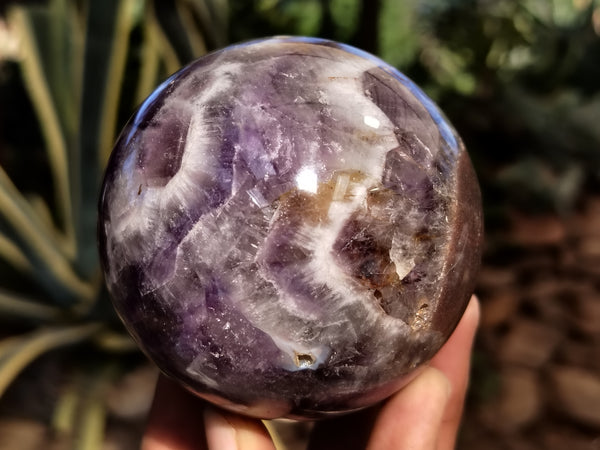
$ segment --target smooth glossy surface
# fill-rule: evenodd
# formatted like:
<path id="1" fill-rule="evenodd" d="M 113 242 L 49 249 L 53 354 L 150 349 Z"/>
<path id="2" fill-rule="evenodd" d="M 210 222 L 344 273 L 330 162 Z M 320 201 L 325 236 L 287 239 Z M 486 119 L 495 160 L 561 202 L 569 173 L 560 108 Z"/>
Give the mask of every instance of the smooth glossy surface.
<path id="1" fill-rule="evenodd" d="M 228 409 L 259 417 L 319 417 L 365 407 L 397 391 L 416 368 L 434 355 L 457 325 L 472 291 L 480 257 L 482 233 L 480 198 L 476 178 L 459 137 L 429 99 L 408 79 L 375 57 L 337 43 L 303 38 L 277 38 L 231 47 L 194 62 L 163 83 L 144 103 L 122 133 L 108 166 L 100 206 L 99 235 L 107 283 L 119 315 L 142 348 L 162 370 L 196 393 Z"/>

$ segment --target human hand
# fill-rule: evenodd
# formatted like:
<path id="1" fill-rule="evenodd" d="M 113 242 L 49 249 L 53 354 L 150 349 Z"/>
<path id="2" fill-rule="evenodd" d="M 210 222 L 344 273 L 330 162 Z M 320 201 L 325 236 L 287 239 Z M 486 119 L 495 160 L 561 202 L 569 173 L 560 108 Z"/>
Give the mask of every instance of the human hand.
<path id="1" fill-rule="evenodd" d="M 380 405 L 338 418 L 316 422 L 310 437 L 309 450 L 361 449 L 376 450 L 449 450 L 454 448 L 468 384 L 471 350 L 479 318 L 479 304 L 474 296 L 454 333 L 426 368 L 404 388 Z M 142 444 L 142 450 L 274 450 L 275 446 L 264 424 L 259 420 L 243 417 L 233 413 L 216 409 L 201 399 L 194 396 L 165 377 L 160 377 Z"/>

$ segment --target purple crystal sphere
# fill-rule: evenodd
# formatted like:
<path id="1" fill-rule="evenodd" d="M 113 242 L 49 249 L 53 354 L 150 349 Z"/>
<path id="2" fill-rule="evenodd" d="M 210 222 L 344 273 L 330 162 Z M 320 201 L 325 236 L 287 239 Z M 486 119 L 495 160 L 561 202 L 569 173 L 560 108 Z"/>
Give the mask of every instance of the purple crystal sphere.
<path id="1" fill-rule="evenodd" d="M 377 58 L 346 45 L 310 38 L 273 38 L 230 47 L 201 58 L 170 77 L 149 96 L 123 130 L 109 161 L 100 201 L 99 240 L 106 281 L 118 313 L 138 344 L 160 369 L 199 396 L 228 409 L 256 417 L 317 418 L 364 408 L 394 393 L 440 349 L 458 323 L 474 287 L 482 245 L 481 196 L 472 166 L 460 138 L 428 97 L 404 75 Z"/>

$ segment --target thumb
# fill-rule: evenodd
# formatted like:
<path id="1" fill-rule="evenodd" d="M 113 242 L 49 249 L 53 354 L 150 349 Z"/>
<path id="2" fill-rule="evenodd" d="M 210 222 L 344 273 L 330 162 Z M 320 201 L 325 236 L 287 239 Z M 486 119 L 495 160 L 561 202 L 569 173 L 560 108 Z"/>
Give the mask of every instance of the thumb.
<path id="1" fill-rule="evenodd" d="M 141 446 L 141 450 L 275 450 L 274 445 L 266 429 L 261 421 L 242 417 L 235 414 L 219 410 L 211 406 L 205 401 L 191 394 L 174 382 L 163 376 L 159 376 L 156 391 L 145 434 Z"/>
<path id="2" fill-rule="evenodd" d="M 244 417 L 208 406 L 204 411 L 204 420 L 208 450 L 276 450 L 273 442 L 267 430 L 261 421 Z"/>
<path id="3" fill-rule="evenodd" d="M 381 450 L 405 449 L 432 450 L 436 448 L 438 436 L 447 403 L 450 397 L 451 385 L 446 376 L 438 369 L 431 367 L 426 367 L 417 377 L 385 403 L 377 419 L 367 448 Z"/>

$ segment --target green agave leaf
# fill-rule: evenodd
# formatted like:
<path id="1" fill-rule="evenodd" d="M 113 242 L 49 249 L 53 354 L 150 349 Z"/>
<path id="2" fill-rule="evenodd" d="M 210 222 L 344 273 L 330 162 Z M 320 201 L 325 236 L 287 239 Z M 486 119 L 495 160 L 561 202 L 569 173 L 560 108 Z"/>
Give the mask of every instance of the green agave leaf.
<path id="1" fill-rule="evenodd" d="M 98 263 L 95 239 L 89 238 L 96 235 L 96 207 L 102 169 L 105 165 L 115 139 L 120 95 L 122 91 L 126 60 L 132 30 L 140 18 L 145 3 L 141 0 L 106 0 L 89 2 L 87 11 L 85 52 L 83 80 L 83 90 L 85 94 L 82 98 L 79 139 L 80 156 L 74 164 L 77 182 L 75 189 L 80 192 L 79 205 L 80 214 L 78 223 L 77 236 L 80 251 L 77 263 L 79 270 L 88 277 L 98 271 Z"/>
<path id="2" fill-rule="evenodd" d="M 160 56 L 161 63 L 164 64 L 164 73 L 159 74 L 163 78 L 177 71 L 182 65 L 176 52 L 165 31 L 161 26 L 157 18 L 153 7 L 149 7 L 146 12 L 146 29 L 145 33 L 146 39 L 145 45 L 157 51 Z M 158 84 L 159 80 L 157 79 L 147 92 L 150 93 Z M 145 100 L 145 96 L 140 99 Z"/>
<path id="3" fill-rule="evenodd" d="M 176 6 L 183 28 L 188 38 L 193 57 L 197 57 L 206 53 L 207 51 L 207 47 L 203 36 L 200 29 L 196 25 L 194 18 L 194 13 L 193 4 L 186 1 L 176 1 Z"/>
<path id="4" fill-rule="evenodd" d="M 78 434 L 73 447 L 74 450 L 99 450 L 102 448 L 106 418 L 106 409 L 101 395 L 97 395 L 88 399 L 82 414 L 81 420 L 77 429 Z"/>
<path id="5" fill-rule="evenodd" d="M 0 232 L 0 258 L 4 260 L 14 267 L 22 272 L 31 272 L 32 266 L 26 255 L 21 250 L 12 240 Z"/>
<path id="6" fill-rule="evenodd" d="M 1 255 L 11 258 L 12 266 L 24 268 L 25 259 L 34 279 L 42 285 L 52 298 L 64 305 L 75 304 L 80 302 L 89 303 L 95 296 L 96 289 L 90 282 L 81 279 L 72 266 L 76 253 L 73 193 L 78 192 L 71 184 L 71 161 L 76 150 L 73 146 L 78 129 L 78 113 L 80 89 L 81 55 L 81 38 L 82 32 L 74 2 L 63 0 L 52 0 L 48 7 L 38 6 L 14 6 L 9 10 L 8 19 L 18 34 L 22 47 L 23 56 L 21 65 L 24 82 L 37 115 L 40 127 L 45 139 L 50 171 L 55 189 L 56 217 L 40 197 L 35 195 L 30 201 L 19 192 L 5 172 L 0 167 L 0 215 L 6 228 L 3 233 L 6 238 Z M 12 240 L 12 245 L 5 243 Z"/>
<path id="7" fill-rule="evenodd" d="M 199 21 L 201 29 L 205 32 L 207 37 L 215 48 L 221 48 L 227 44 L 229 13 L 229 4 L 228 0 L 180 0 L 191 8 L 195 13 Z"/>
<path id="8" fill-rule="evenodd" d="M 50 350 L 82 342 L 95 334 L 102 329 L 102 325 L 98 323 L 88 323 L 81 325 L 43 328 L 25 335 L 13 337 L 0 341 L 0 396 L 24 368 L 39 356 Z"/>
<path id="9" fill-rule="evenodd" d="M 45 138 L 49 164 L 55 188 L 55 196 L 61 233 L 55 237 L 61 251 L 71 259 L 75 253 L 73 218 L 69 172 L 68 144 L 77 128 L 74 111 L 76 86 L 69 70 L 75 49 L 78 34 L 66 19 L 66 8 L 62 0 L 54 0 L 52 8 L 30 7 L 13 7 L 8 14 L 8 20 L 17 33 L 21 43 L 23 56 L 21 65 L 24 81 L 37 114 L 41 130 Z"/>
<path id="10" fill-rule="evenodd" d="M 64 304 L 75 303 L 80 300 L 87 302 L 94 298 L 97 289 L 90 283 L 81 279 L 74 271 L 66 256 L 61 250 L 52 230 L 43 225 L 31 206 L 14 185 L 4 170 L 0 166 L 0 215 L 8 229 L 3 230 L 3 235 L 11 238 L 13 253 L 15 248 L 32 264 L 34 278 L 45 286 L 55 300 Z"/>
<path id="11" fill-rule="evenodd" d="M 191 26 L 189 18 L 185 18 L 187 10 L 186 6 L 179 1 L 170 2 L 154 1 L 153 5 L 156 13 L 156 17 L 160 26 L 163 30 L 164 36 L 168 38 L 176 54 L 180 66 L 189 62 L 194 59 L 197 55 L 194 50 L 200 45 L 205 45 L 193 42 L 195 36 L 190 37 L 188 33 Z"/>
<path id="12" fill-rule="evenodd" d="M 102 46 L 102 54 L 90 54 L 86 61 L 84 93 L 88 94 L 90 89 L 97 87 L 92 83 L 101 76 L 104 82 L 100 90 L 103 95 L 96 104 L 100 109 L 97 123 L 99 127 L 95 144 L 98 148 L 100 159 L 100 167 L 104 167 L 112 148 L 115 139 L 119 102 L 123 81 L 130 34 L 139 19 L 140 6 L 143 0 L 123 0 L 119 1 L 91 2 L 88 18 L 88 42 L 86 47 L 89 52 L 94 47 L 99 47 L 97 39 L 101 37 L 104 42 Z M 91 106 L 93 99 L 89 102 L 84 102 L 83 114 L 97 112 L 84 106 Z M 106 21 L 99 21 L 100 16 L 105 16 Z M 108 34 L 112 39 L 104 39 Z M 93 71 L 102 68 L 100 72 Z M 86 94 L 86 98 L 93 97 Z M 102 26 L 101 30 L 95 27 Z"/>
<path id="13" fill-rule="evenodd" d="M 65 386 L 56 404 L 52 419 L 52 426 L 55 432 L 70 440 L 72 450 L 94 450 L 102 448 L 106 421 L 105 393 L 120 371 L 117 361 L 104 361 L 101 365 L 85 369 L 76 369 Z"/>
<path id="14" fill-rule="evenodd" d="M 135 105 L 141 104 L 154 89 L 168 76 L 179 70 L 186 61 L 194 58 L 206 52 L 202 35 L 191 18 L 192 11 L 186 1 L 178 1 L 174 6 L 165 5 L 170 9 L 170 13 L 175 15 L 174 20 L 178 21 L 180 16 L 182 29 L 177 28 L 178 37 L 174 38 L 170 33 L 169 28 L 164 26 L 157 18 L 156 8 L 152 5 L 146 8 L 143 23 L 143 41 L 141 47 L 141 57 L 138 81 L 135 99 Z M 177 49 L 178 41 L 183 41 L 183 45 L 187 50 Z"/>
<path id="15" fill-rule="evenodd" d="M 0 290 L 0 318 L 4 320 L 16 318 L 23 318 L 36 321 L 51 322 L 56 321 L 64 317 L 64 312 L 59 308 L 46 305 L 20 295 L 16 293 Z"/>
<path id="16" fill-rule="evenodd" d="M 168 75 L 178 70 L 181 66 L 206 53 L 209 48 L 218 48 L 224 46 L 227 40 L 228 2 L 224 0 L 177 0 L 172 2 L 153 1 L 153 12 L 150 23 L 158 25 L 160 29 L 161 43 L 161 54 L 165 61 Z"/>
<path id="17" fill-rule="evenodd" d="M 173 43 L 163 27 L 161 25 L 157 17 L 153 7 L 148 10 L 148 26 L 151 27 L 152 32 L 158 37 L 159 45 L 157 46 L 165 71 L 161 75 L 164 77 L 172 74 L 182 67 L 182 63 L 175 48 Z M 157 83 L 152 88 L 156 87 Z"/>
<path id="18" fill-rule="evenodd" d="M 72 435 L 75 427 L 79 402 L 81 395 L 82 374 L 78 372 L 69 377 L 67 382 L 64 386 L 58 398 L 53 412 L 51 425 L 53 429 L 57 434 L 67 436 Z"/>
<path id="19" fill-rule="evenodd" d="M 100 370 L 87 379 L 82 395 L 81 402 L 74 441 L 73 450 L 99 450 L 103 447 L 104 434 L 106 419 L 106 410 L 105 395 L 108 387 L 115 378 L 118 372 L 118 366 L 114 363 L 109 363 Z"/>
<path id="20" fill-rule="evenodd" d="M 141 104 L 157 85 L 159 81 L 161 61 L 161 43 L 165 41 L 160 39 L 161 31 L 152 8 L 147 8 L 145 13 L 143 25 L 143 40 L 141 48 L 141 58 L 140 69 L 135 99 L 135 104 Z M 176 56 L 171 48 L 171 56 L 177 65 Z"/>
<path id="21" fill-rule="evenodd" d="M 97 334 L 93 340 L 96 346 L 101 349 L 114 354 L 137 352 L 140 350 L 129 334 L 116 332 L 111 330 L 105 330 L 102 332 Z"/>
<path id="22" fill-rule="evenodd" d="M 13 227 L 20 236 L 31 240 L 31 246 L 47 249 L 40 252 L 51 252 L 54 256 L 65 259 L 65 257 L 57 243 L 54 237 L 53 231 L 40 222 L 39 218 L 27 200 L 19 191 L 2 167 L 0 165 L 0 214 L 4 219 L 6 223 Z"/>
<path id="23" fill-rule="evenodd" d="M 65 0 L 51 0 L 46 8 L 28 8 L 28 13 L 31 18 L 42 69 L 61 124 L 68 142 L 68 148 L 72 149 L 78 129 L 79 120 L 78 113 L 81 91 L 81 75 L 83 51 L 83 31 L 75 3 Z"/>

